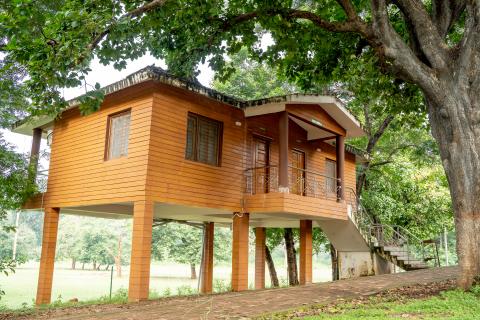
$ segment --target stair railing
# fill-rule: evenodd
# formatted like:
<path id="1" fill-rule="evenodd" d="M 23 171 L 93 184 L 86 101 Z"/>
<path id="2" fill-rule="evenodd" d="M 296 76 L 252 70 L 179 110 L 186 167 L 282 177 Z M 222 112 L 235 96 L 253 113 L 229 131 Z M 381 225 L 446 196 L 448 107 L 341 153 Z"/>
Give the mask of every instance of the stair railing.
<path id="1" fill-rule="evenodd" d="M 362 235 L 369 245 L 375 245 L 384 247 L 389 246 L 401 247 L 406 255 L 406 261 L 408 265 L 413 261 L 417 261 L 421 258 L 421 261 L 426 262 L 425 251 L 425 243 L 402 226 L 377 223 L 373 221 L 372 217 L 363 206 L 362 206 L 356 193 L 352 188 L 346 187 L 346 203 L 351 206 L 350 209 L 349 214 L 352 220 L 355 224 Z M 421 257 L 416 256 L 414 252 L 420 252 Z"/>

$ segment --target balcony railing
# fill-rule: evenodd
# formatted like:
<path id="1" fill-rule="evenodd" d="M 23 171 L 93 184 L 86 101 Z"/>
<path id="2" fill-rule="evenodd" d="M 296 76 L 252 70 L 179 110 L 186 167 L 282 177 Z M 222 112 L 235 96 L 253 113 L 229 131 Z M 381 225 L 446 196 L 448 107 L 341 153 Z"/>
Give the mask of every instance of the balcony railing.
<path id="1" fill-rule="evenodd" d="M 317 172 L 289 166 L 289 193 L 310 197 L 337 200 L 337 182 L 339 179 Z M 245 193 L 250 195 L 274 192 L 278 192 L 278 167 L 274 164 L 273 166 L 257 167 L 245 170 Z"/>

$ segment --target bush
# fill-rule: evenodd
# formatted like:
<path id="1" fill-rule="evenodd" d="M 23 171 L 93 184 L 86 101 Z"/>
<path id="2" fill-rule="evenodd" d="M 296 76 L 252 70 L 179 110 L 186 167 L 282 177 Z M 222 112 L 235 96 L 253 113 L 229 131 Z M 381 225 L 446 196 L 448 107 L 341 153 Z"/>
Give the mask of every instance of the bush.
<path id="1" fill-rule="evenodd" d="M 213 282 L 213 292 L 218 293 L 226 292 L 231 291 L 231 285 L 230 281 L 218 279 L 215 279 Z"/>
<path id="2" fill-rule="evenodd" d="M 187 285 L 182 285 L 177 288 L 177 293 L 179 296 L 183 296 L 192 295 L 197 293 L 197 290 Z"/>

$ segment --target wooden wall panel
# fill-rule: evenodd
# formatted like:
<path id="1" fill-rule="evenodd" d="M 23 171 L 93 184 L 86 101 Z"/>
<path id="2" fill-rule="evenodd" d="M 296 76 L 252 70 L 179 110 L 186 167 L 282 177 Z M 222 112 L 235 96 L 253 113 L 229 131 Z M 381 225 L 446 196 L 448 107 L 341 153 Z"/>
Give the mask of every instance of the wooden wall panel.
<path id="1" fill-rule="evenodd" d="M 150 128 L 153 99 L 153 86 L 149 84 L 144 84 L 121 91 L 106 98 L 99 111 L 83 117 L 77 108 L 65 111 L 55 123 L 53 137 L 47 191 L 43 199 L 43 205 L 59 207 L 104 203 L 137 201 L 145 198 L 145 191 L 148 157 L 148 149 L 150 137 Z M 131 120 L 129 136 L 128 156 L 123 158 L 108 160 L 104 160 L 108 115 L 127 109 L 131 109 Z"/>
<path id="2" fill-rule="evenodd" d="M 243 171 L 245 167 L 245 122 L 242 110 L 221 103 L 195 94 L 164 85 L 158 84 L 157 91 L 154 96 L 147 186 L 148 194 L 156 201 L 199 207 L 219 208 L 230 211 L 240 211 L 241 207 L 243 178 Z M 188 111 L 197 114 L 223 122 L 223 130 L 220 166 L 214 166 L 185 159 L 186 133 Z M 236 125 L 237 120 L 242 126 Z"/>

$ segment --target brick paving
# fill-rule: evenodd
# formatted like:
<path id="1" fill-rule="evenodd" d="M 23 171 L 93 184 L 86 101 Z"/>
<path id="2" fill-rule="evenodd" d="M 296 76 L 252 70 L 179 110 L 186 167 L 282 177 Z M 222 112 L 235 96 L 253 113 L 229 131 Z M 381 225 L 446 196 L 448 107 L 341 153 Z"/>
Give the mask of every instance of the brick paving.
<path id="1" fill-rule="evenodd" d="M 457 267 L 443 267 L 386 275 L 375 276 L 295 287 L 243 292 L 201 296 L 186 298 L 174 298 L 123 305 L 93 306 L 87 308 L 67 309 L 52 312 L 42 315 L 35 315 L 34 319 L 77 320 L 97 319 L 102 320 L 159 320 L 182 319 L 201 319 L 205 320 L 220 319 L 246 319 L 266 313 L 282 311 L 306 305 L 335 302 L 340 299 L 350 299 L 362 296 L 372 295 L 385 290 L 415 284 L 424 284 L 456 278 Z"/>

